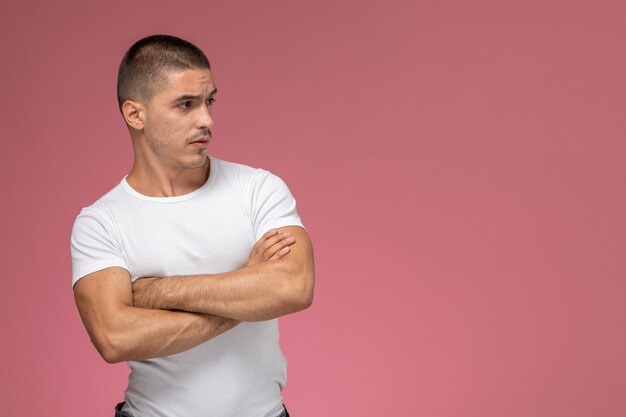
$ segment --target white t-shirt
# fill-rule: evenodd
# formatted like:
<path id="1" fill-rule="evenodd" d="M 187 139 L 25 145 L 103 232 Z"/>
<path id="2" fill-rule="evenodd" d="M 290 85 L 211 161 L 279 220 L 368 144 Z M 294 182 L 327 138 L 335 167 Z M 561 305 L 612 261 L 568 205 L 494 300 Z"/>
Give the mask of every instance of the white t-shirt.
<path id="1" fill-rule="evenodd" d="M 118 266 L 127 269 L 133 281 L 144 276 L 160 277 L 228 272 L 243 267 L 255 242 L 268 230 L 289 225 L 302 226 L 294 199 L 285 183 L 278 177 L 267 171 L 225 161 L 209 156 L 211 165 L 210 177 L 201 187 L 188 194 L 172 197 L 148 197 L 133 190 L 125 178 L 114 188 L 89 207 L 83 208 L 74 223 L 71 240 L 73 274 L 72 285 L 87 274 L 109 267 Z M 279 345 L 278 319 L 259 322 L 244 322 L 230 330 L 189 350 L 169 356 L 141 361 L 128 361 L 131 372 L 125 396 L 126 404 L 123 411 L 133 417 L 271 417 L 279 415 L 282 410 L 281 391 L 286 381 L 286 362 Z"/>

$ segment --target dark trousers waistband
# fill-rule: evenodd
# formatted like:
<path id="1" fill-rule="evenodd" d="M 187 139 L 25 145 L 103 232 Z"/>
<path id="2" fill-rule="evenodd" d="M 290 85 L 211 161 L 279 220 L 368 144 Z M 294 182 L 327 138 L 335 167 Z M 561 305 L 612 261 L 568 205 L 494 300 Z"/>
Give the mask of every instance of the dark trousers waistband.
<path id="1" fill-rule="evenodd" d="M 115 408 L 115 417 L 129 417 L 121 411 L 123 406 L 124 406 L 125 402 L 120 402 L 122 403 L 117 404 Z M 283 409 L 282 413 L 278 416 L 276 417 L 290 417 L 290 416 L 286 408 L 283 403 Z"/>

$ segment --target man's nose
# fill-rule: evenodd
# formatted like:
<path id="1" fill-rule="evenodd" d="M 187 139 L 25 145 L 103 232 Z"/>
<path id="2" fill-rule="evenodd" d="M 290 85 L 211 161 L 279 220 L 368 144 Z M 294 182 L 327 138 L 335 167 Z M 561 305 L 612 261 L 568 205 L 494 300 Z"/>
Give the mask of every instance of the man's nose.
<path id="1" fill-rule="evenodd" d="M 206 104 L 201 106 L 200 113 L 198 120 L 198 128 L 203 129 L 211 129 L 214 123 L 212 115 L 212 110 L 210 105 Z"/>

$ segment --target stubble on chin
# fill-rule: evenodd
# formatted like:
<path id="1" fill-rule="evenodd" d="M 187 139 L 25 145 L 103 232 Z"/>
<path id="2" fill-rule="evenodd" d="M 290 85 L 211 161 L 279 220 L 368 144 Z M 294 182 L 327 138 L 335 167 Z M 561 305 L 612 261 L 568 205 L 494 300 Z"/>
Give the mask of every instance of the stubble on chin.
<path id="1" fill-rule="evenodd" d="M 199 168 L 206 165 L 208 163 L 208 159 L 207 152 L 201 149 L 197 159 L 185 161 L 179 161 L 177 165 L 182 168 L 192 169 Z"/>

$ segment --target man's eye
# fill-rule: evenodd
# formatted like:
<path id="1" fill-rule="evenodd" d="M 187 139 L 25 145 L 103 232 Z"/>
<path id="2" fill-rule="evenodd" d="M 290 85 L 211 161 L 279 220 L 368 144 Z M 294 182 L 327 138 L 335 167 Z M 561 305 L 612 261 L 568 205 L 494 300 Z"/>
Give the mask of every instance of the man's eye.
<path id="1" fill-rule="evenodd" d="M 207 104 L 210 105 L 212 105 L 216 100 L 215 98 L 211 97 L 207 100 Z"/>
<path id="2" fill-rule="evenodd" d="M 178 107 L 182 109 L 186 109 L 190 107 L 191 107 L 191 101 L 186 101 L 179 104 L 178 103 Z"/>

